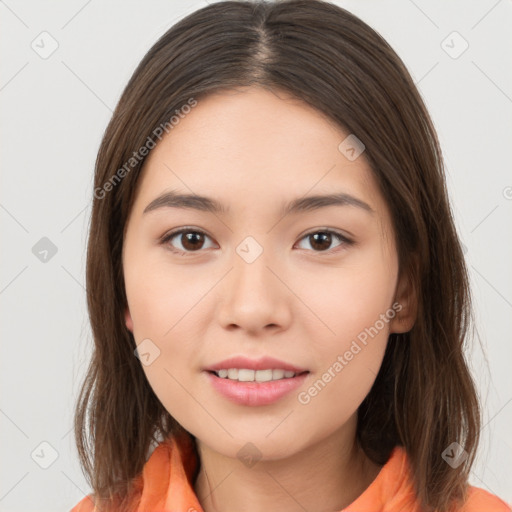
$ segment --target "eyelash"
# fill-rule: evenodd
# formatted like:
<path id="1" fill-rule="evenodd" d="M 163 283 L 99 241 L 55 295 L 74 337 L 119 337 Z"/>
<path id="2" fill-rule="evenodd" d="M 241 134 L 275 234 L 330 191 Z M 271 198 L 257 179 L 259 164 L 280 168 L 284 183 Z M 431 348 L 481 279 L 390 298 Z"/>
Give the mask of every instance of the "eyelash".
<path id="1" fill-rule="evenodd" d="M 198 233 L 210 238 L 209 235 L 200 229 L 194 228 L 189 228 L 185 227 L 171 232 L 164 235 L 160 240 L 160 245 L 168 245 L 170 251 L 180 256 L 187 256 L 192 254 L 201 252 L 201 250 L 193 251 L 182 251 L 171 246 L 168 242 L 177 235 L 185 233 Z M 344 245 L 347 246 L 351 246 L 355 244 L 354 241 L 335 231 L 328 229 L 317 229 L 317 230 L 304 234 L 299 241 L 314 234 L 323 233 L 333 235 L 339 239 L 342 243 L 334 248 L 324 251 L 313 251 L 311 252 L 332 254 L 333 252 L 337 252 L 336 249 Z"/>

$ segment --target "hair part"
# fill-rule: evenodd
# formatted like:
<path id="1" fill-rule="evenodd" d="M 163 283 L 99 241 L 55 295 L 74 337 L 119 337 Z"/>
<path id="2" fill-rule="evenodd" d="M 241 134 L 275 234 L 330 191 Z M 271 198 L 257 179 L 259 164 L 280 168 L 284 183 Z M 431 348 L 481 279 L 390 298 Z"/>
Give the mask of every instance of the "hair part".
<path id="1" fill-rule="evenodd" d="M 106 190 L 105 184 L 125 165 L 153 134 L 193 97 L 197 102 L 213 92 L 257 85 L 273 91 L 282 90 L 311 105 L 349 133 L 355 134 L 366 146 L 364 155 L 391 212 L 401 276 L 406 276 L 417 296 L 417 320 L 410 332 L 390 335 L 382 366 L 372 388 L 358 410 L 357 440 L 374 463 L 385 464 L 394 446 L 403 445 L 409 457 L 416 491 L 424 510 L 448 511 L 452 505 L 466 498 L 468 477 L 478 444 L 480 416 L 476 390 L 464 356 L 464 344 L 472 315 L 467 270 L 448 201 L 442 156 L 435 129 L 419 93 L 401 59 L 376 31 L 342 7 L 320 0 L 287 0 L 274 3 L 262 1 L 223 1 L 209 5 L 185 17 L 166 32 L 145 55 L 126 86 L 103 137 L 96 160 L 94 190 Z M 127 172 L 100 197 L 95 191 L 88 242 L 86 276 L 88 309 L 94 343 L 93 353 L 75 410 L 75 440 L 83 470 L 103 511 L 114 505 L 127 508 L 152 445 L 183 430 L 154 394 L 134 353 L 135 340 L 124 324 L 124 311 L 127 305 L 122 263 L 124 235 L 144 158 L 131 162 Z M 466 462 L 454 469 L 440 455 L 453 442 L 458 442 L 468 454 Z"/>

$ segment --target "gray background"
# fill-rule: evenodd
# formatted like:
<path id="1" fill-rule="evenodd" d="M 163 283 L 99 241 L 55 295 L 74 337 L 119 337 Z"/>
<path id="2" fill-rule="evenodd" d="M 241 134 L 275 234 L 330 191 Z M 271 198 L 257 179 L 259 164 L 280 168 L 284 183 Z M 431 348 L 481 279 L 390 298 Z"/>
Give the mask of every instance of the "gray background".
<path id="1" fill-rule="evenodd" d="M 133 70 L 150 46 L 179 18 L 207 4 L 201 1 L 161 1 L 81 0 L 44 2 L 8 0 L 0 1 L 1 31 L 1 66 L 0 85 L 2 162 L 0 208 L 2 247 L 0 290 L 2 344 L 0 362 L 1 396 L 0 511 L 67 511 L 89 491 L 79 467 L 72 436 L 72 411 L 91 345 L 85 301 L 84 278 L 86 238 L 92 192 L 93 167 L 99 142 L 116 103 Z M 512 249 L 512 175 L 510 171 L 512 132 L 512 2 L 508 0 L 463 1 L 355 0 L 336 2 L 362 18 L 384 36 L 406 63 L 431 113 L 441 141 L 448 173 L 448 186 L 471 277 L 477 321 L 483 347 L 475 340 L 469 357 L 477 379 L 484 408 L 482 443 L 470 481 L 512 502 L 512 381 L 511 377 Z M 53 44 L 59 44 L 55 52 L 48 56 Z M 466 40 L 470 47 L 459 55 Z"/>

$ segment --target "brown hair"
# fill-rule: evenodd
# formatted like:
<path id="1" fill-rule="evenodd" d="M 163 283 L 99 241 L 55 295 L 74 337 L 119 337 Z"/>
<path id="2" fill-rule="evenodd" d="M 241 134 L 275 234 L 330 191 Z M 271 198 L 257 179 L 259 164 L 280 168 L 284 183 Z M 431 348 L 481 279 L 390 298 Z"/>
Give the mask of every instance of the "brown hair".
<path id="1" fill-rule="evenodd" d="M 226 1 L 215 3 L 190 14 L 168 30 L 145 55 L 126 87 L 103 137 L 96 162 L 93 205 L 88 244 L 86 278 L 88 307 L 94 342 L 93 353 L 75 412 L 75 437 L 81 463 L 97 500 L 105 500 L 106 511 L 116 496 L 127 501 L 134 477 L 139 474 L 157 437 L 166 438 L 182 429 L 158 400 L 148 382 L 138 359 L 134 356 L 135 340 L 123 321 L 126 299 L 121 256 L 126 222 L 144 159 L 129 160 L 182 106 L 215 91 L 253 85 L 284 90 L 321 111 L 349 133 L 355 134 L 366 146 L 364 154 L 391 212 L 398 252 L 400 275 L 408 275 L 417 294 L 417 320 L 410 332 L 390 335 L 381 369 L 372 388 L 358 410 L 357 439 L 371 460 L 384 465 L 395 445 L 405 446 L 410 461 L 417 495 L 425 510 L 448 511 L 453 504 L 466 498 L 468 474 L 478 445 L 480 416 L 477 394 L 462 351 L 472 316 L 467 270 L 449 205 L 440 146 L 430 116 L 403 62 L 377 32 L 343 8 L 321 0 L 287 0 L 274 3 L 262 1 Z M 442 459 L 442 452 L 453 442 L 458 442 L 468 454 L 466 461 L 454 469 Z"/>

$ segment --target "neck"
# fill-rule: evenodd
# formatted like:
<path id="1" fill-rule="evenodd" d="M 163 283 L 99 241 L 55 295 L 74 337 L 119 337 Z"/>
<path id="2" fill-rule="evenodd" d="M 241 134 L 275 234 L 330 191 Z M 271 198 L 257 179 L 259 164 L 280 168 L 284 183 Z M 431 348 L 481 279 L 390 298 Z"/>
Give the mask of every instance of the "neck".
<path id="1" fill-rule="evenodd" d="M 318 512 L 329 512 L 340 511 L 354 501 L 367 488 L 377 475 L 381 467 L 371 462 L 355 441 L 355 417 L 329 437 L 309 446 L 285 459 L 271 460 L 262 459 L 251 467 L 242 464 L 239 460 L 224 456 L 214 451 L 196 439 L 201 462 L 201 466 L 194 485 L 194 489 L 205 512 L 267 512 L 271 510 L 280 510 L 280 512 L 303 512 L 307 510 Z"/>

